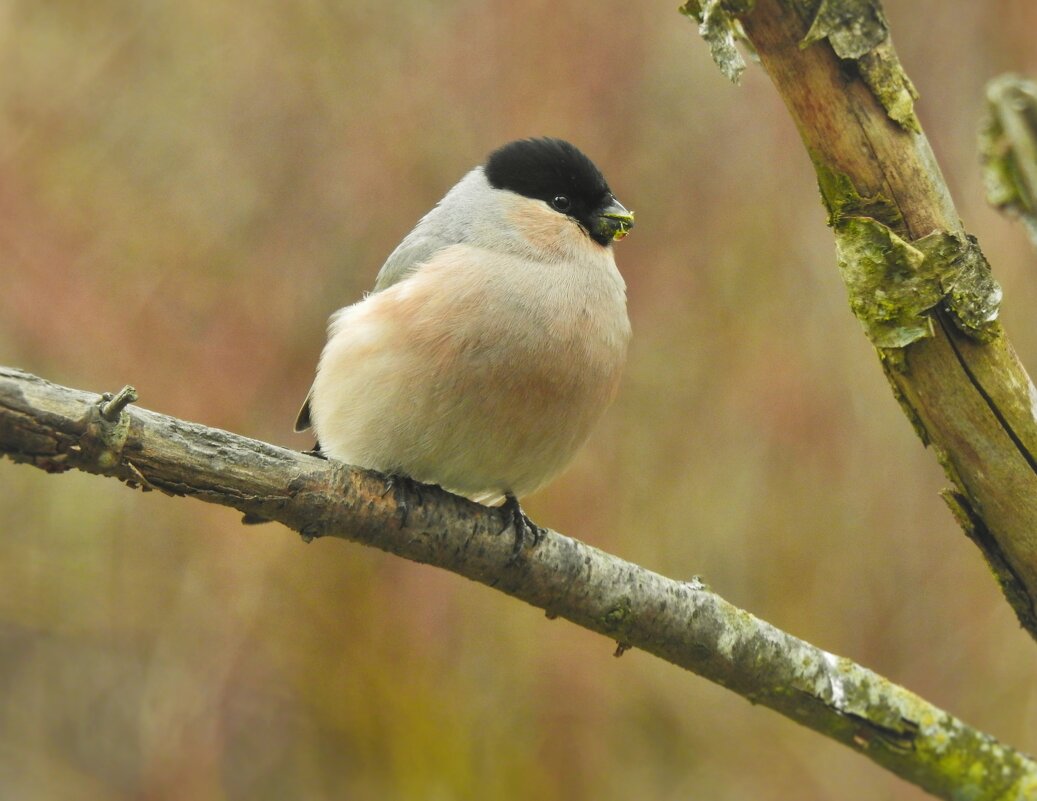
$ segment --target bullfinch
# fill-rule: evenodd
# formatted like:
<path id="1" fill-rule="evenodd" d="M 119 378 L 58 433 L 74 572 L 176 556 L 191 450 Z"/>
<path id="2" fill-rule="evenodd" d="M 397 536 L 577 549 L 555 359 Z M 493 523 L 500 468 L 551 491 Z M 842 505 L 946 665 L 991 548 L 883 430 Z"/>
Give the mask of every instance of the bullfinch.
<path id="1" fill-rule="evenodd" d="M 536 138 L 510 142 L 490 154 L 485 164 L 472 169 L 426 214 L 388 257 L 377 276 L 373 292 L 333 314 L 313 385 L 296 419 L 296 432 L 314 427 L 320 451 L 327 457 L 384 473 L 393 481 L 408 479 L 441 487 L 484 503 L 504 502 L 520 543 L 529 523 L 516 499 L 546 484 L 569 463 L 617 392 L 631 331 L 626 308 L 626 287 L 615 263 L 612 244 L 631 230 L 635 216 L 615 199 L 599 168 L 575 146 L 558 138 Z"/>

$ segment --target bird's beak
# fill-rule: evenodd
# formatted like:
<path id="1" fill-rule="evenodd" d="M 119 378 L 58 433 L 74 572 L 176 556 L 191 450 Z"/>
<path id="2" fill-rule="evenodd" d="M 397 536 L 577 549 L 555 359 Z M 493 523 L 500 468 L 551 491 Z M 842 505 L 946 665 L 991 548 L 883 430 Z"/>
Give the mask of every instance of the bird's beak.
<path id="1" fill-rule="evenodd" d="M 634 213 L 626 209 L 619 201 L 612 197 L 610 204 L 597 213 L 597 225 L 599 234 L 614 241 L 622 240 L 634 226 Z"/>

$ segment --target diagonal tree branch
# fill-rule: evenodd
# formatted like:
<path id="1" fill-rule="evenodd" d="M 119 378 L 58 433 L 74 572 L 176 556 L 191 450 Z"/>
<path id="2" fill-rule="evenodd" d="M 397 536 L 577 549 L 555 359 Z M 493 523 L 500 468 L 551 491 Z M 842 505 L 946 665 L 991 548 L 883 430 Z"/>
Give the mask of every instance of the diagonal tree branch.
<path id="1" fill-rule="evenodd" d="M 57 385 L 15 369 L 0 367 L 0 455 L 53 472 L 75 469 L 115 477 L 132 486 L 234 507 L 251 519 L 277 520 L 308 538 L 335 535 L 455 572 L 620 642 L 620 650 L 634 646 L 698 674 L 848 746 L 895 773 L 945 799 L 1020 801 L 1037 796 L 1037 763 L 867 669 L 796 638 L 728 603 L 697 580 L 677 582 L 550 530 L 538 545 L 513 553 L 513 536 L 500 513 L 429 486 L 404 511 L 376 474 L 130 406 L 132 389 L 101 397 Z"/>
<path id="2" fill-rule="evenodd" d="M 1000 292 L 974 239 L 966 234 L 914 109 L 915 89 L 898 63 L 879 0 L 690 0 L 682 10 L 700 21 L 700 30 L 707 38 L 743 36 L 756 52 L 792 115 L 815 169 L 853 309 L 877 349 L 892 390 L 925 445 L 931 446 L 953 486 L 942 494 L 970 538 L 980 547 L 1022 625 L 1037 640 L 1037 392 L 996 318 Z"/>

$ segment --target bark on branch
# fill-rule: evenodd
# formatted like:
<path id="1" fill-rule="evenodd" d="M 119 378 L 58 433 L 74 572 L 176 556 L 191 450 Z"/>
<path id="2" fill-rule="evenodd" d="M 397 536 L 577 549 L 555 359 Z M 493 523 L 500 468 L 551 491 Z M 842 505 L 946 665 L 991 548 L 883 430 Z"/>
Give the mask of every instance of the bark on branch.
<path id="1" fill-rule="evenodd" d="M 1016 801 L 1037 797 L 1037 763 L 867 669 L 796 638 L 726 602 L 697 580 L 677 582 L 550 530 L 537 545 L 513 553 L 514 535 L 498 511 L 429 487 L 403 511 L 377 474 L 130 406 L 133 390 L 99 396 L 56 385 L 16 369 L 0 367 L 0 455 L 53 472 L 75 469 L 118 478 L 130 486 L 231 506 L 252 519 L 276 520 L 307 537 L 335 536 L 370 545 L 415 561 L 438 566 L 494 588 L 619 642 L 622 648 L 636 647 L 698 674 L 840 742 L 944 799 Z"/>
<path id="2" fill-rule="evenodd" d="M 683 11 L 696 17 L 723 71 L 738 73 L 734 40 L 742 35 L 752 45 L 789 109 L 816 170 L 852 306 L 876 347 L 891 387 L 924 444 L 932 448 L 954 487 L 942 494 L 970 538 L 980 547 L 1022 625 L 1037 640 L 1037 392 L 995 316 L 1000 294 L 975 240 L 966 234 L 914 109 L 917 93 L 898 62 L 879 0 L 689 0 Z"/>

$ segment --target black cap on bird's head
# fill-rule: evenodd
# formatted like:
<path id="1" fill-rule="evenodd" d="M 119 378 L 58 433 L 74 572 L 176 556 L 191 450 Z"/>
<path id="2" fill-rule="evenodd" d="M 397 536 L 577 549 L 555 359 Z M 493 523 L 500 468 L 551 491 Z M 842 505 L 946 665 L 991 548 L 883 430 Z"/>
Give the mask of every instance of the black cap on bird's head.
<path id="1" fill-rule="evenodd" d="M 508 190 L 527 197 L 544 201 L 555 210 L 576 220 L 592 239 L 604 246 L 623 238 L 634 225 L 633 213 L 624 208 L 614 197 L 603 175 L 590 159 L 569 142 L 551 137 L 513 141 L 490 154 L 484 169 L 487 180 L 496 189 Z"/>

